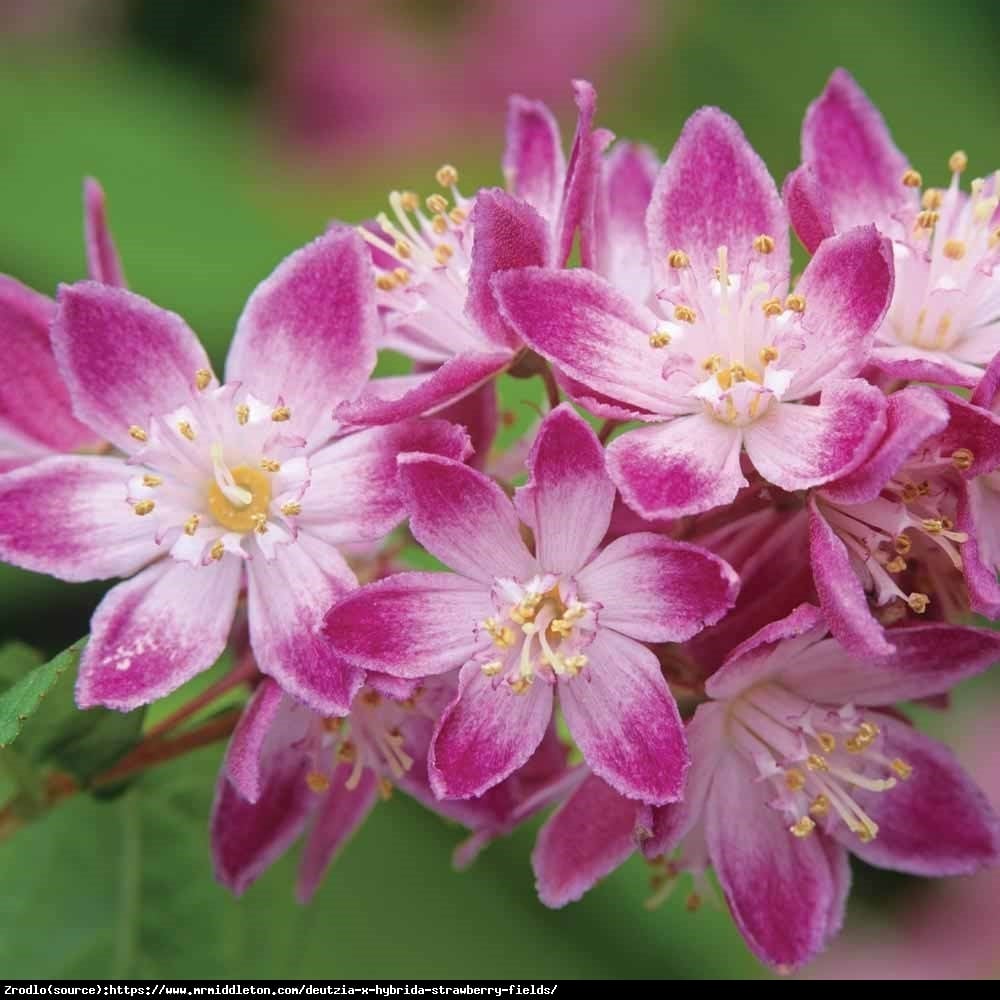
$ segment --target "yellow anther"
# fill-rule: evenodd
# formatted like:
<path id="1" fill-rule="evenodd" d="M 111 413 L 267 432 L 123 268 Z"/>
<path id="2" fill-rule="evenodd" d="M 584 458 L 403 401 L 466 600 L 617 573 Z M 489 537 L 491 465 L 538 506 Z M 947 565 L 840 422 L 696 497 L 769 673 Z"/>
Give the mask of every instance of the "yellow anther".
<path id="1" fill-rule="evenodd" d="M 791 769 L 786 772 L 785 779 L 786 788 L 794 792 L 800 791 L 805 787 L 806 781 L 805 775 L 799 769 Z"/>
<path id="2" fill-rule="evenodd" d="M 750 381 L 758 384 L 762 382 L 761 376 L 755 369 L 735 362 L 731 367 L 732 379 L 735 383 Z"/>
<path id="3" fill-rule="evenodd" d="M 668 332 L 658 330 L 651 334 L 649 338 L 649 343 L 652 348 L 658 349 L 666 347 L 671 343 L 671 336 Z"/>
<path id="4" fill-rule="evenodd" d="M 968 159 L 967 154 L 960 150 L 953 153 L 950 157 L 948 161 L 949 170 L 955 173 L 960 173 L 966 171 L 968 164 Z"/>
<path id="5" fill-rule="evenodd" d="M 291 417 L 291 411 L 289 407 L 285 406 L 279 406 L 274 409 L 271 414 L 271 420 L 274 422 L 287 422 Z"/>
<path id="6" fill-rule="evenodd" d="M 825 753 L 832 753 L 836 748 L 836 740 L 834 736 L 827 732 L 822 732 L 817 734 L 817 740 L 821 747 Z"/>
<path id="7" fill-rule="evenodd" d="M 871 825 L 865 824 L 855 831 L 858 838 L 862 843 L 870 843 L 876 836 L 879 829 L 872 824 Z"/>
<path id="8" fill-rule="evenodd" d="M 816 754 L 811 754 L 807 757 L 806 766 L 810 771 L 827 771 L 829 767 L 828 763 L 823 756 Z"/>
<path id="9" fill-rule="evenodd" d="M 1000 245 L 1000 228 L 997 228 L 991 235 L 989 239 L 989 247 L 992 249 Z"/>
<path id="10" fill-rule="evenodd" d="M 758 252 L 764 254 L 769 254 L 773 252 L 776 246 L 775 241 L 770 235 L 764 234 L 760 234 L 753 240 L 753 248 Z"/>
<path id="11" fill-rule="evenodd" d="M 975 222 L 982 224 L 987 222 L 992 218 L 1000 204 L 1000 199 L 996 196 L 984 199 L 976 205 L 973 214 Z"/>
<path id="12" fill-rule="evenodd" d="M 919 172 L 912 168 L 908 168 L 902 176 L 901 181 L 904 186 L 918 188 L 922 185 L 922 178 Z"/>
<path id="13" fill-rule="evenodd" d="M 908 606 L 917 614 L 923 614 L 929 605 L 930 599 L 926 594 L 918 592 L 912 592 L 907 599 Z"/>
<path id="14" fill-rule="evenodd" d="M 317 770 L 312 770 L 306 774 L 306 782 L 310 790 L 315 793 L 320 794 L 326 792 L 330 786 L 330 782 L 327 776 Z"/>
<path id="15" fill-rule="evenodd" d="M 879 735 L 880 731 L 877 725 L 868 721 L 862 721 L 859 726 L 859 735 L 870 742 L 874 740 Z"/>
<path id="16" fill-rule="evenodd" d="M 696 319 L 696 314 L 694 310 L 688 306 L 680 304 L 674 307 L 674 318 L 680 322 L 689 323 L 694 323 Z"/>
<path id="17" fill-rule="evenodd" d="M 327 733 L 336 734 L 340 732 L 343 726 L 344 718 L 334 717 L 324 717 L 321 722 L 322 729 Z"/>
<path id="18" fill-rule="evenodd" d="M 672 250 L 667 257 L 668 266 L 674 269 L 682 269 L 688 267 L 690 263 L 688 255 L 683 250 Z"/>
<path id="19" fill-rule="evenodd" d="M 262 512 L 250 514 L 250 519 L 252 523 L 254 531 L 259 534 L 265 534 L 267 531 L 267 515 Z"/>
<path id="20" fill-rule="evenodd" d="M 300 503 L 294 501 L 290 501 L 283 504 L 281 508 L 282 514 L 286 516 L 295 516 L 300 515 L 302 511 L 302 507 Z"/>
<path id="21" fill-rule="evenodd" d="M 929 534 L 935 535 L 939 534 L 944 530 L 944 526 L 940 518 L 926 518 L 921 521 L 922 528 Z"/>
<path id="22" fill-rule="evenodd" d="M 454 253 L 453 249 L 448 244 L 439 244 L 434 251 L 434 257 L 438 264 L 445 266 L 452 257 Z"/>
<path id="23" fill-rule="evenodd" d="M 235 411 L 238 423 L 242 426 L 244 426 L 248 423 L 250 416 L 250 409 L 248 405 L 244 404 L 241 404 L 236 407 Z"/>
<path id="24" fill-rule="evenodd" d="M 484 675 L 488 677 L 493 677 L 498 675 L 502 669 L 502 662 L 498 660 L 494 660 L 485 663 L 481 666 L 481 670 Z"/>
<path id="25" fill-rule="evenodd" d="M 394 269 L 393 274 L 398 284 L 403 285 L 407 284 L 410 279 L 411 273 L 407 268 L 401 266 Z"/>
<path id="26" fill-rule="evenodd" d="M 762 303 L 762 310 L 765 316 L 771 318 L 776 317 L 782 314 L 784 310 L 781 300 L 778 298 L 770 298 Z"/>
<path id="27" fill-rule="evenodd" d="M 337 759 L 342 763 L 353 763 L 357 758 L 357 749 L 354 743 L 350 740 L 345 740 L 338 748 L 336 754 Z"/>
<path id="28" fill-rule="evenodd" d="M 899 554 L 904 556 L 909 554 L 912 548 L 912 544 L 910 538 L 905 534 L 899 534 L 893 540 L 893 544 L 895 551 Z"/>
<path id="29" fill-rule="evenodd" d="M 464 210 L 458 207 L 454 207 L 448 214 L 451 221 L 456 225 L 461 225 L 466 220 L 467 216 Z"/>
<path id="30" fill-rule="evenodd" d="M 133 509 L 134 513 L 140 516 L 144 516 L 147 515 L 153 511 L 155 507 L 155 502 L 152 500 L 143 500 L 134 504 Z"/>
<path id="31" fill-rule="evenodd" d="M 943 516 L 940 518 L 943 530 L 947 532 L 953 530 L 955 526 L 954 522 L 948 516 Z"/>
<path id="32" fill-rule="evenodd" d="M 703 361 L 701 367 L 705 370 L 713 374 L 718 372 L 722 365 L 722 359 L 720 355 L 716 354 L 712 354 Z"/>
<path id="33" fill-rule="evenodd" d="M 509 686 L 512 692 L 516 695 L 524 695 L 529 689 L 533 682 L 533 678 L 529 676 L 520 676 L 511 682 Z"/>
<path id="34" fill-rule="evenodd" d="M 951 454 L 951 463 L 960 472 L 968 472 L 976 458 L 968 448 L 957 448 Z"/>
<path id="35" fill-rule="evenodd" d="M 768 364 L 777 360 L 779 356 L 777 348 L 770 346 L 765 346 L 759 350 L 759 358 L 763 366 L 767 366 Z"/>
<path id="36" fill-rule="evenodd" d="M 180 434 L 188 440 L 191 441 L 195 440 L 196 434 L 191 424 L 186 421 L 180 421 L 178 424 L 178 430 Z"/>
<path id="37" fill-rule="evenodd" d="M 366 706 L 370 708 L 376 707 L 381 704 L 382 698 L 378 691 L 371 689 L 365 689 L 358 698 Z"/>
<path id="38" fill-rule="evenodd" d="M 425 202 L 428 209 L 432 214 L 440 216 L 447 212 L 448 208 L 448 201 L 443 195 L 436 193 L 428 197 Z"/>
<path id="39" fill-rule="evenodd" d="M 415 212 L 419 206 L 419 197 L 414 191 L 403 191 L 400 197 L 400 204 L 404 211 L 411 212 Z"/>
<path id="40" fill-rule="evenodd" d="M 907 566 L 906 560 L 901 556 L 897 555 L 892 559 L 888 561 L 885 565 L 886 570 L 891 573 L 900 573 L 906 570 Z"/>
<path id="41" fill-rule="evenodd" d="M 193 536 L 196 532 L 200 523 L 200 516 L 197 514 L 192 514 L 187 520 L 184 525 L 184 533 L 189 536 Z"/>
<path id="42" fill-rule="evenodd" d="M 891 767 L 895 774 L 902 780 L 906 780 L 911 777 L 913 770 L 912 766 L 899 758 L 895 758 L 891 763 Z"/>
<path id="43" fill-rule="evenodd" d="M 786 308 L 794 312 L 800 313 L 804 313 L 806 306 L 806 299 L 801 295 L 793 293 L 786 298 L 785 302 Z"/>
<path id="44" fill-rule="evenodd" d="M 442 236 L 448 229 L 448 220 L 442 213 L 434 217 L 432 221 L 432 227 L 435 233 Z"/>
<path id="45" fill-rule="evenodd" d="M 806 814 L 789 827 L 789 831 L 797 838 L 804 838 L 812 834 L 816 826 L 815 821 Z"/>
<path id="46" fill-rule="evenodd" d="M 211 558 L 215 561 L 221 560 L 225 551 L 224 543 L 220 540 L 213 544 L 210 553 Z"/>
<path id="47" fill-rule="evenodd" d="M 568 636 L 571 632 L 573 627 L 572 622 L 559 618 L 561 619 L 555 619 L 549 624 L 548 629 L 555 634 L 563 637 Z"/>
<path id="48" fill-rule="evenodd" d="M 378 790 L 381 801 L 389 801 L 391 798 L 393 790 L 393 785 L 390 779 L 384 776 L 378 778 Z"/>
<path id="49" fill-rule="evenodd" d="M 281 467 L 279 462 L 273 459 L 267 458 L 265 457 L 260 460 L 259 465 L 260 469 L 268 472 L 275 473 L 279 472 Z"/>
<path id="50" fill-rule="evenodd" d="M 729 390 L 733 383 L 733 368 L 727 368 L 719 371 L 715 374 L 716 379 L 720 387 L 724 390 Z"/>
<path id="51" fill-rule="evenodd" d="M 409 259 L 412 255 L 412 249 L 409 243 L 403 240 L 397 240 L 394 246 L 395 254 L 402 259 Z"/>
<path id="52" fill-rule="evenodd" d="M 828 814 L 830 805 L 829 800 L 826 795 L 820 794 L 814 799 L 809 808 L 810 815 L 817 817 L 822 817 Z"/>
<path id="53" fill-rule="evenodd" d="M 923 194 L 921 201 L 922 208 L 926 210 L 933 211 L 939 209 L 943 201 L 944 194 L 942 190 L 935 188 L 928 188 Z"/>
<path id="54" fill-rule="evenodd" d="M 379 274 L 376 280 L 376 287 L 382 291 L 391 291 L 396 287 L 397 283 L 396 279 L 393 274 L 389 273 Z"/>
<path id="55" fill-rule="evenodd" d="M 212 374 L 210 370 L 206 369 L 198 369 L 195 374 L 195 382 L 196 386 L 199 391 L 206 389 L 212 380 Z"/>
<path id="56" fill-rule="evenodd" d="M 162 477 L 152 474 L 145 474 L 142 478 L 142 482 L 144 486 L 151 488 L 160 486 L 163 482 Z"/>
<path id="57" fill-rule="evenodd" d="M 131 425 L 128 431 L 129 435 L 135 440 L 139 442 L 145 442 L 149 439 L 147 433 L 140 427 L 136 425 Z"/>
<path id="58" fill-rule="evenodd" d="M 571 676 L 577 675 L 588 662 L 588 658 L 583 654 L 577 654 L 564 660 L 567 671 Z"/>
<path id="59" fill-rule="evenodd" d="M 457 169 L 453 166 L 449 164 L 444 164 L 435 172 L 435 178 L 438 184 L 444 188 L 449 188 L 453 186 L 457 183 L 459 177 Z"/>
<path id="60" fill-rule="evenodd" d="M 949 239 L 943 244 L 942 252 L 945 257 L 951 260 L 958 261 L 964 258 L 966 251 L 966 245 L 962 240 L 956 239 Z"/>
<path id="61" fill-rule="evenodd" d="M 685 909 L 689 912 L 695 912 L 702 906 L 702 897 L 696 892 L 691 892 L 685 900 Z"/>
<path id="62" fill-rule="evenodd" d="M 932 229 L 939 219 L 939 213 L 935 210 L 923 210 L 917 214 L 915 221 L 915 228 L 918 230 L 927 230 Z"/>

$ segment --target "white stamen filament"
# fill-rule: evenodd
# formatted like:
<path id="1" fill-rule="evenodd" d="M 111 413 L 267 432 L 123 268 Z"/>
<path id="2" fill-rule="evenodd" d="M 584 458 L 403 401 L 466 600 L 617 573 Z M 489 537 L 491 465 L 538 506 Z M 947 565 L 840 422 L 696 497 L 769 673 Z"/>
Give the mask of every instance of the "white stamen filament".
<path id="1" fill-rule="evenodd" d="M 253 494 L 236 483 L 229 469 L 224 462 L 221 444 L 216 443 L 211 446 L 211 451 L 215 480 L 220 490 L 227 500 L 237 508 L 249 506 L 253 499 Z"/>

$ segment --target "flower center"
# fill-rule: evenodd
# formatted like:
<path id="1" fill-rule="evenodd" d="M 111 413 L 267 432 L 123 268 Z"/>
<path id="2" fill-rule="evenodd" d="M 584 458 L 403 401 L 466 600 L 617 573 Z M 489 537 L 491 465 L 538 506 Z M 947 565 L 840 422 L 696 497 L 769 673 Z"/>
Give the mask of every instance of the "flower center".
<path id="1" fill-rule="evenodd" d="M 479 661 L 484 674 L 506 683 L 514 694 L 524 694 L 538 675 L 551 684 L 558 678 L 569 679 L 578 675 L 587 664 L 587 656 L 580 651 L 591 642 L 596 630 L 596 606 L 578 600 L 574 583 L 546 574 L 522 585 L 512 580 L 497 580 L 492 593 L 498 615 L 486 619 L 481 626 L 492 641 L 493 648 L 480 654 Z"/>
<path id="2" fill-rule="evenodd" d="M 853 706 L 834 707 L 814 705 L 776 684 L 764 684 L 747 692 L 734 701 L 730 710 L 730 733 L 736 748 L 755 765 L 762 780 L 769 781 L 777 797 L 769 804 L 790 819 L 789 831 L 798 838 L 810 835 L 820 820 L 828 825 L 841 822 L 863 842 L 871 841 L 878 835 L 878 827 L 855 797 L 859 792 L 884 793 L 910 777 L 913 769 L 900 758 L 891 759 L 880 751 L 882 735 L 876 723 L 862 718 Z"/>
<path id="3" fill-rule="evenodd" d="M 245 533 L 256 529 L 266 521 L 271 499 L 271 488 L 270 475 L 264 471 L 243 465 L 230 471 L 222 465 L 223 473 L 210 483 L 208 491 L 208 503 L 209 511 L 218 523 L 230 531 Z M 217 460 L 217 469 L 222 461 Z"/>

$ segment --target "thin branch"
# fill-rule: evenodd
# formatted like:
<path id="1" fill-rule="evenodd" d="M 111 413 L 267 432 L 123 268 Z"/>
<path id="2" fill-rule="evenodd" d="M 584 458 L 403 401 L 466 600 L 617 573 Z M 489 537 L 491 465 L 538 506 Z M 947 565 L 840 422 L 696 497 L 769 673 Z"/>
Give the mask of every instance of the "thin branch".
<path id="1" fill-rule="evenodd" d="M 247 658 L 229 673 L 183 706 L 151 728 L 145 735 L 144 743 L 158 739 L 175 728 L 221 695 L 245 682 L 250 682 L 258 673 L 255 663 L 252 658 Z"/>
<path id="2" fill-rule="evenodd" d="M 550 366 L 546 364 L 539 370 L 544 383 L 548 400 L 549 408 L 553 409 L 561 403 L 560 391 L 553 372 Z"/>

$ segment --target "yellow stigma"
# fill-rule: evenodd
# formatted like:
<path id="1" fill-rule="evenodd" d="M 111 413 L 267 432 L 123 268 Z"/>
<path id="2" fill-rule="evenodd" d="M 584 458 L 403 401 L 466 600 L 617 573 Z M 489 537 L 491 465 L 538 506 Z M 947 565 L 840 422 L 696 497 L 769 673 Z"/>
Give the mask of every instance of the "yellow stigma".
<path id="1" fill-rule="evenodd" d="M 801 817 L 798 821 L 789 827 L 789 831 L 798 838 L 804 838 L 812 834 L 815 829 L 816 825 L 813 819 L 810 816 L 806 815 Z"/>
<path id="2" fill-rule="evenodd" d="M 684 305 L 677 305 L 674 310 L 674 318 L 680 322 L 689 323 L 694 323 L 696 319 L 696 312 L 688 306 Z"/>
<path id="3" fill-rule="evenodd" d="M 291 411 L 289 407 L 285 406 L 279 406 L 274 409 L 271 414 L 271 420 L 274 422 L 287 422 L 291 417 Z"/>
<path id="4" fill-rule="evenodd" d="M 688 267 L 690 263 L 688 255 L 683 250 L 673 250 L 668 254 L 667 261 L 670 268 L 677 269 L 682 269 Z"/>
<path id="5" fill-rule="evenodd" d="M 212 374 L 210 370 L 206 369 L 199 369 L 195 374 L 195 383 L 198 390 L 201 391 L 208 387 L 212 379 Z"/>
<path id="6" fill-rule="evenodd" d="M 235 411 L 238 423 L 241 425 L 245 425 L 248 423 L 250 415 L 250 409 L 248 405 L 244 404 L 241 404 L 237 406 Z"/>
<path id="7" fill-rule="evenodd" d="M 933 211 L 939 209 L 943 201 L 943 193 L 940 189 L 934 188 L 929 188 L 923 194 L 921 201 L 922 208 L 926 210 Z"/>
<path id="8" fill-rule="evenodd" d="M 180 421 L 178 424 L 178 430 L 180 434 L 188 440 L 191 441 L 195 440 L 195 432 L 191 424 L 186 421 Z"/>
<path id="9" fill-rule="evenodd" d="M 908 168 L 902 176 L 901 181 L 904 186 L 918 188 L 922 185 L 922 178 L 919 172 L 912 168 Z"/>
<path id="10" fill-rule="evenodd" d="M 930 599 L 926 594 L 919 592 L 912 592 L 906 600 L 910 608 L 917 614 L 923 614 L 929 605 Z"/>
<path id="11" fill-rule="evenodd" d="M 781 315 L 784 310 L 780 299 L 776 298 L 771 298 L 762 303 L 762 310 L 765 316 L 771 318 Z"/>
<path id="12" fill-rule="evenodd" d="M 962 471 L 967 471 L 974 463 L 975 457 L 973 452 L 969 449 L 964 447 L 955 450 L 951 457 L 952 463 L 957 470 Z"/>
<path id="13" fill-rule="evenodd" d="M 273 459 L 267 458 L 265 457 L 260 460 L 259 467 L 264 471 L 275 473 L 279 472 L 281 467 L 279 462 Z"/>
<path id="14" fill-rule="evenodd" d="M 142 482 L 144 486 L 151 488 L 161 486 L 163 481 L 162 477 L 154 474 L 145 474 L 142 478 Z"/>
<path id="15" fill-rule="evenodd" d="M 302 513 L 302 507 L 300 503 L 294 501 L 290 501 L 283 504 L 281 509 L 282 514 L 286 516 L 296 516 Z"/>
<path id="16" fill-rule="evenodd" d="M 444 164 L 435 172 L 435 178 L 438 184 L 444 188 L 449 188 L 455 185 L 458 181 L 459 177 L 457 169 L 453 166 L 449 164 Z"/>
<path id="17" fill-rule="evenodd" d="M 200 523 L 200 516 L 197 514 L 192 514 L 187 520 L 184 525 L 184 531 L 186 535 L 191 536 L 195 534 Z"/>
<path id="18" fill-rule="evenodd" d="M 966 245 L 962 240 L 956 239 L 949 239 L 943 244 L 942 252 L 945 257 L 951 260 L 958 261 L 964 258 L 966 251 Z"/>
<path id="19" fill-rule="evenodd" d="M 796 294 L 791 294 L 786 299 L 785 304 L 788 309 L 794 312 L 800 313 L 804 313 L 806 306 L 806 300 L 802 295 Z"/>
<path id="20" fill-rule="evenodd" d="M 753 240 L 753 246 L 756 251 L 763 254 L 769 254 L 773 252 L 776 246 L 775 241 L 770 235 L 764 234 L 760 234 Z"/>
<path id="21" fill-rule="evenodd" d="M 245 489 L 252 497 L 247 505 L 240 507 L 230 501 L 223 493 L 214 479 L 208 489 L 208 501 L 209 511 L 218 523 L 228 530 L 243 533 L 253 530 L 261 531 L 262 526 L 266 531 L 266 518 L 271 498 L 271 480 L 263 471 L 247 466 L 240 466 L 232 470 L 232 477 L 236 485 Z"/>
<path id="22" fill-rule="evenodd" d="M 432 214 L 440 216 L 447 212 L 448 208 L 448 202 L 446 198 L 439 193 L 435 193 L 426 199 L 426 204 L 427 208 Z"/>
<path id="23" fill-rule="evenodd" d="M 968 159 L 967 154 L 960 150 L 953 153 L 950 157 L 948 161 L 949 170 L 954 173 L 961 173 L 965 171 L 968 165 Z"/>
<path id="24" fill-rule="evenodd" d="M 768 364 L 777 360 L 779 356 L 778 350 L 772 346 L 764 346 L 759 353 L 759 358 L 763 366 L 767 366 Z"/>
<path id="25" fill-rule="evenodd" d="M 129 435 L 135 440 L 139 442 L 145 442 L 148 440 L 148 436 L 145 430 L 136 425 L 131 425 L 128 431 Z"/>
<path id="26" fill-rule="evenodd" d="M 330 786 L 330 781 L 321 771 L 313 770 L 306 775 L 306 783 L 312 792 L 319 794 L 326 792 Z"/>
<path id="27" fill-rule="evenodd" d="M 155 502 L 152 500 L 143 500 L 136 503 L 133 507 L 134 513 L 140 516 L 144 516 L 147 515 L 153 511 L 155 507 Z"/>

